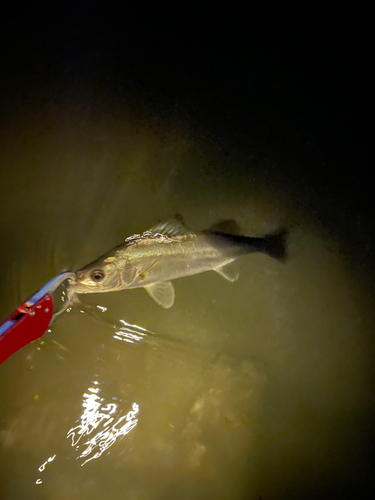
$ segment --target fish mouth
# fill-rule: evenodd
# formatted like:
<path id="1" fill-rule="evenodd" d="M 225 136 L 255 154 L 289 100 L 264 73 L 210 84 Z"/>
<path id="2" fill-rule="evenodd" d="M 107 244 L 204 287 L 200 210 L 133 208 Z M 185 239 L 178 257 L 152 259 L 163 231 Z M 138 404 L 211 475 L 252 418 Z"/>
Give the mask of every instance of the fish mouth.
<path id="1" fill-rule="evenodd" d="M 90 285 L 77 281 L 75 282 L 70 284 L 69 289 L 70 289 L 72 293 L 76 293 L 80 294 L 87 293 L 97 293 L 103 291 L 101 287 L 100 289 L 96 284 L 94 285 Z"/>
<path id="2" fill-rule="evenodd" d="M 97 284 L 89 282 L 90 283 L 84 283 L 87 279 L 82 273 L 78 272 L 74 275 L 76 276 L 70 280 L 69 285 L 69 291 L 72 293 L 87 293 L 96 291 L 95 289 Z"/>
<path id="3" fill-rule="evenodd" d="M 74 273 L 74 278 L 73 276 L 68 279 L 69 287 L 74 286 L 77 284 L 77 275 L 78 274 Z"/>

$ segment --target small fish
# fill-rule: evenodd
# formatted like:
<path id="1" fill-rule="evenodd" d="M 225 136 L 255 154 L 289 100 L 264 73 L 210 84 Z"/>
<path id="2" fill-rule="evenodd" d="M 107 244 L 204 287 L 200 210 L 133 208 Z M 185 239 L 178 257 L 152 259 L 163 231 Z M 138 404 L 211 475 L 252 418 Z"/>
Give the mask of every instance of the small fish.
<path id="1" fill-rule="evenodd" d="M 146 232 L 128 237 L 123 244 L 115 248 L 76 273 L 76 278 L 70 285 L 71 294 L 97 293 L 144 287 L 157 304 L 168 309 L 174 304 L 175 292 L 171 280 L 212 270 L 218 273 L 229 281 L 235 281 L 238 277 L 238 272 L 230 266 L 239 256 L 255 252 L 262 252 L 274 258 L 282 260 L 285 256 L 285 231 L 261 238 L 240 236 L 237 224 L 233 221 L 226 221 L 212 227 L 208 230 L 198 233 L 188 230 L 180 215 L 169 221 L 159 223 Z"/>

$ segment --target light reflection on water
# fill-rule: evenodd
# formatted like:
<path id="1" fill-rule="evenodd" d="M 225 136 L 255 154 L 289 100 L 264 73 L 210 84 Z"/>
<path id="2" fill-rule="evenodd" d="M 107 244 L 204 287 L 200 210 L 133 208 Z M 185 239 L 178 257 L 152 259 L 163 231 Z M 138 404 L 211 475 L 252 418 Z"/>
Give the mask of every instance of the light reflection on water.
<path id="1" fill-rule="evenodd" d="M 56 453 L 55 455 L 48 457 L 48 459 L 42 464 L 38 467 L 39 472 L 43 472 L 48 464 L 52 462 L 56 457 Z M 38 485 L 43 483 L 42 479 L 38 478 L 36 481 L 36 485 L 37 483 Z"/>
<path id="2" fill-rule="evenodd" d="M 128 322 L 123 319 L 115 319 L 104 314 L 108 311 L 107 307 L 97 304 L 94 305 L 86 303 L 79 302 L 79 308 L 75 309 L 74 304 L 70 309 L 89 316 L 98 324 L 114 332 L 112 337 L 116 340 L 132 344 L 139 344 L 143 342 L 155 349 L 160 349 L 164 351 L 172 350 L 174 356 L 180 354 L 185 358 L 191 355 L 197 355 L 197 351 L 193 353 L 194 349 L 185 342 L 170 335 L 161 334 L 136 324 Z"/>
<path id="3" fill-rule="evenodd" d="M 134 343 L 142 341 L 145 337 L 147 332 L 150 333 L 145 329 L 136 325 L 128 323 L 122 319 L 118 320 L 124 325 L 118 328 L 117 329 L 115 325 L 115 333 L 112 338 L 130 343 Z"/>
<path id="4" fill-rule="evenodd" d="M 135 402 L 132 403 L 131 408 L 124 416 L 123 411 L 115 401 L 122 402 L 115 397 L 112 397 L 112 402 L 108 402 L 108 398 L 100 396 L 99 381 L 92 381 L 93 387 L 89 387 L 83 395 L 82 408 L 83 406 L 83 412 L 76 426 L 71 428 L 67 433 L 67 438 L 71 440 L 71 445 L 80 453 L 76 460 L 83 459 L 82 466 L 93 460 L 98 458 L 116 442 L 131 432 L 136 426 L 138 422 L 139 405 Z M 56 454 L 49 457 L 37 468 L 40 473 L 44 472 L 48 464 L 52 462 L 56 458 Z M 34 484 L 41 485 L 44 481 L 39 477 Z"/>
<path id="5" fill-rule="evenodd" d="M 94 387 L 89 387 L 86 394 L 84 393 L 82 402 L 83 412 L 80 418 L 79 424 L 69 430 L 67 434 L 67 438 L 71 438 L 71 444 L 80 453 L 77 459 L 84 459 L 82 466 L 94 459 L 98 458 L 116 442 L 120 438 L 130 433 L 136 426 L 138 422 L 139 405 L 135 402 L 132 403 L 131 408 L 124 416 L 122 411 L 117 404 L 113 402 L 118 398 L 112 397 L 112 402 L 107 401 L 105 397 L 100 397 L 99 381 L 93 381 Z"/>

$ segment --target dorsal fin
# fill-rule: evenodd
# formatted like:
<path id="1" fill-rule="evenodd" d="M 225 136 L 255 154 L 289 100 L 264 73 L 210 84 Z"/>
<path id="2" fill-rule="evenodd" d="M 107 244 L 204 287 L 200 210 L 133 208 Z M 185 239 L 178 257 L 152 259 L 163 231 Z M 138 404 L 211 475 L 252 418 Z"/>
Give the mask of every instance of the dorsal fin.
<path id="1" fill-rule="evenodd" d="M 182 216 L 177 213 L 173 218 L 166 221 L 160 222 L 154 226 L 149 230 L 153 233 L 157 233 L 169 236 L 176 236 L 186 234 L 190 232 L 185 225 Z"/>
<path id="2" fill-rule="evenodd" d="M 211 232 L 222 233 L 236 235 L 242 235 L 241 229 L 239 227 L 235 220 L 226 220 L 216 224 L 209 228 L 210 233 Z"/>

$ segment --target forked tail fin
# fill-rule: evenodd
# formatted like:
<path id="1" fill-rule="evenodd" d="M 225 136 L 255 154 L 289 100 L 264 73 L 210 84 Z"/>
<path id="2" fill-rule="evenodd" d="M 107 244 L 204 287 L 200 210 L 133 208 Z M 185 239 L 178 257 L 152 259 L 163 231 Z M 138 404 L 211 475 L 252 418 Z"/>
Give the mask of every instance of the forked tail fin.
<path id="1" fill-rule="evenodd" d="M 286 241 L 287 235 L 287 231 L 288 230 L 284 229 L 275 234 L 265 236 L 264 239 L 265 243 L 264 252 L 271 257 L 282 261 L 286 259 L 287 255 Z"/>

